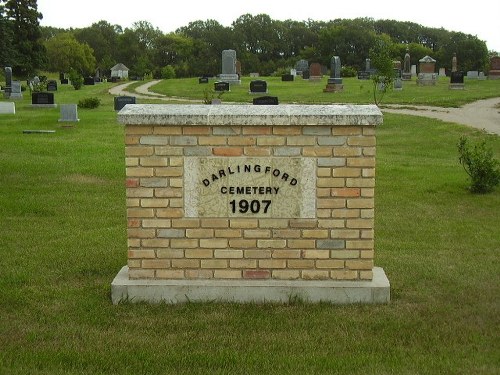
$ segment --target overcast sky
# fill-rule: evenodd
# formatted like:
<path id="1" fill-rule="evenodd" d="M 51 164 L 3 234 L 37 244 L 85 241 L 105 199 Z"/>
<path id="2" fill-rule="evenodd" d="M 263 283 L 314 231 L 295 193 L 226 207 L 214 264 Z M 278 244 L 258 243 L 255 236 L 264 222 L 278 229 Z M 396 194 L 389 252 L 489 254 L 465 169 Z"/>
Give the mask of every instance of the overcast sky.
<path id="1" fill-rule="evenodd" d="M 247 13 L 254 15 L 264 13 L 277 20 L 291 19 L 301 21 L 309 19 L 323 21 L 339 18 L 347 18 L 368 17 L 376 19 L 391 19 L 414 22 L 429 27 L 444 28 L 450 31 L 457 31 L 474 35 L 486 42 L 488 49 L 500 52 L 500 0 L 469 1 L 465 2 L 442 0 L 355 0 L 351 1 L 329 0 L 298 1 L 293 0 L 111 0 L 37 0 L 38 9 L 43 15 L 42 26 L 51 26 L 63 28 L 75 28 L 86 27 L 100 20 L 105 20 L 112 24 L 117 24 L 125 28 L 131 26 L 133 22 L 145 20 L 166 33 L 171 32 L 182 26 L 187 26 L 191 21 L 213 19 L 225 26 L 229 26 L 240 16 Z"/>

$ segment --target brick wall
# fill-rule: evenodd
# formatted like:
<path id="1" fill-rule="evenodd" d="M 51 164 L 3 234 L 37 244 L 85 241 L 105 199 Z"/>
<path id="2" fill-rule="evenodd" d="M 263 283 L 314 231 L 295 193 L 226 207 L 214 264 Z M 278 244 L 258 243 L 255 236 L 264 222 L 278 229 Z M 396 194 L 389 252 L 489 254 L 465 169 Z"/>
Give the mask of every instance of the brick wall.
<path id="1" fill-rule="evenodd" d="M 383 122 L 379 110 L 367 105 L 369 115 L 337 115 L 335 110 L 328 108 L 315 122 L 313 117 L 288 116 L 286 120 L 281 113 L 247 118 L 236 114 L 249 107 L 253 112 L 261 110 L 251 106 L 234 106 L 234 115 L 211 113 L 221 106 L 201 106 L 196 110 L 211 112 L 206 115 L 192 115 L 192 106 L 186 106 L 187 116 L 183 117 L 183 106 L 161 106 L 167 114 L 148 116 L 144 106 L 128 106 L 119 115 L 120 121 L 125 124 L 129 278 L 134 279 L 295 279 L 371 280 L 374 263 L 374 219 L 375 155 L 376 149 L 375 126 Z M 316 218 L 232 217 L 184 217 L 184 183 L 185 157 L 226 158 L 255 157 L 301 157 L 314 158 L 316 162 Z M 316 106 L 308 106 L 309 113 Z M 168 115 L 172 110 L 176 115 Z"/>

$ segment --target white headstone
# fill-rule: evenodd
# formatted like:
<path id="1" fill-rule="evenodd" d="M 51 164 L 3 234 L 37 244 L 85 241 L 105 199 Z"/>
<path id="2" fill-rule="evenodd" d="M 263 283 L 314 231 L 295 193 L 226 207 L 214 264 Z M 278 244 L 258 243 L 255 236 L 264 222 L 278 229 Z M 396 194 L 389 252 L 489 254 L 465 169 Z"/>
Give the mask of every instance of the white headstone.
<path id="1" fill-rule="evenodd" d="M 80 121 L 78 117 L 77 109 L 77 105 L 75 104 L 62 104 L 60 107 L 60 113 L 61 117 L 58 122 L 78 122 Z"/>
<path id="2" fill-rule="evenodd" d="M 417 75 L 417 66 L 415 65 L 411 65 L 411 75 L 412 77 L 416 77 Z"/>
<path id="3" fill-rule="evenodd" d="M 0 114 L 15 114 L 15 103 L 13 102 L 0 102 Z"/>

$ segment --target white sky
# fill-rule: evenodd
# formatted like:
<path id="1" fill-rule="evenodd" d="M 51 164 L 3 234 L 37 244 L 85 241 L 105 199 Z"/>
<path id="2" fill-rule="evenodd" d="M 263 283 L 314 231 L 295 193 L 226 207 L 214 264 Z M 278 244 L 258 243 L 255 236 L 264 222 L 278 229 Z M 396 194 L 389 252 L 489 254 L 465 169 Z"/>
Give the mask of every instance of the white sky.
<path id="1" fill-rule="evenodd" d="M 433 27 L 475 35 L 481 40 L 485 41 L 489 50 L 500 51 L 500 0 L 465 1 L 455 0 L 353 0 L 349 1 L 335 0 L 314 0 L 310 1 L 292 0 L 139 0 L 37 0 L 38 9 L 43 15 L 42 26 L 51 26 L 63 28 L 75 28 L 86 27 L 100 20 L 105 20 L 112 24 L 117 24 L 125 28 L 131 26 L 133 22 L 145 20 L 166 33 L 173 31 L 182 26 L 187 26 L 191 21 L 213 19 L 227 27 L 241 15 L 248 13 L 255 15 L 263 13 L 269 15 L 272 19 L 281 20 L 291 19 L 301 21 L 309 19 L 323 21 L 339 18 L 350 19 L 360 17 L 369 17 L 375 19 L 390 19 L 415 22 L 424 26 Z"/>

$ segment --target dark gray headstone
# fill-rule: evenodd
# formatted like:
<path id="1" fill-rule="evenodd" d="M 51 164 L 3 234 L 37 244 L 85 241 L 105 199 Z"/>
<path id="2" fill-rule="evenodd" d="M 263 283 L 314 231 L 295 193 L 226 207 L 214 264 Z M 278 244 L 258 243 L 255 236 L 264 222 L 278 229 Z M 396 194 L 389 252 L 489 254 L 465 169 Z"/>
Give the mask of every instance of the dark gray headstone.
<path id="1" fill-rule="evenodd" d="M 69 79 L 65 78 L 60 80 L 61 84 L 61 85 L 65 85 L 69 84 Z"/>
<path id="2" fill-rule="evenodd" d="M 255 80 L 250 82 L 250 92 L 253 93 L 259 93 L 259 94 L 263 93 L 267 93 L 267 82 L 262 80 Z"/>
<path id="3" fill-rule="evenodd" d="M 370 72 L 368 71 L 358 71 L 358 79 L 361 80 L 369 80 L 371 76 Z"/>
<path id="4" fill-rule="evenodd" d="M 283 82 L 287 82 L 294 81 L 294 75 L 290 74 L 286 74 L 282 75 L 281 79 Z"/>
<path id="5" fill-rule="evenodd" d="M 130 104 L 136 104 L 136 97 L 128 96 L 119 96 L 114 98 L 114 110 L 117 111 L 121 110 L 125 105 Z"/>
<path id="6" fill-rule="evenodd" d="M 95 85 L 95 81 L 94 77 L 85 77 L 84 80 L 84 85 Z"/>
<path id="7" fill-rule="evenodd" d="M 225 91 L 230 91 L 230 84 L 227 82 L 215 82 L 214 85 L 214 90 L 218 92 Z"/>
<path id="8" fill-rule="evenodd" d="M 330 78 L 341 78 L 341 64 L 340 57 L 338 56 L 333 56 L 331 59 L 331 73 Z"/>
<path id="9" fill-rule="evenodd" d="M 22 91 L 22 86 L 20 81 L 11 81 L 10 98 L 11 99 L 21 99 L 23 98 Z"/>
<path id="10" fill-rule="evenodd" d="M 32 105 L 49 105 L 53 106 L 55 104 L 54 95 L 53 93 L 47 92 L 34 92 L 36 93 L 32 93 Z"/>
<path id="11" fill-rule="evenodd" d="M 222 53 L 222 74 L 236 74 L 236 51 L 234 50 L 223 50 Z"/>
<path id="12" fill-rule="evenodd" d="M 277 105 L 279 104 L 278 97 L 270 96 L 263 96 L 265 97 L 261 97 L 255 98 L 253 100 L 253 105 Z"/>
<path id="13" fill-rule="evenodd" d="M 7 87 L 11 87 L 12 79 L 12 68 L 10 67 L 5 67 L 5 75 L 6 85 Z"/>
<path id="14" fill-rule="evenodd" d="M 199 84 L 205 84 L 209 82 L 209 81 L 208 77 L 200 77 L 199 80 Z"/>
<path id="15" fill-rule="evenodd" d="M 57 91 L 57 82 L 54 80 L 49 80 L 47 83 L 47 91 Z"/>
<path id="16" fill-rule="evenodd" d="M 453 84 L 464 84 L 464 73 L 460 71 L 455 71 L 450 73 L 450 83 Z"/>
<path id="17" fill-rule="evenodd" d="M 306 60 L 302 59 L 297 62 L 295 67 L 296 71 L 300 73 L 301 72 L 308 71 L 309 69 L 309 65 L 308 60 Z"/>
<path id="18" fill-rule="evenodd" d="M 304 70 L 306 71 L 302 71 L 302 77 L 303 79 L 307 79 L 307 81 L 310 77 L 310 73 L 309 70 Z"/>

